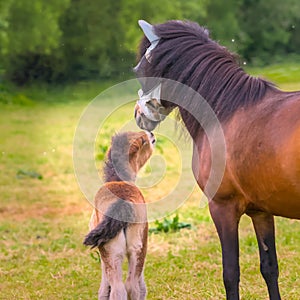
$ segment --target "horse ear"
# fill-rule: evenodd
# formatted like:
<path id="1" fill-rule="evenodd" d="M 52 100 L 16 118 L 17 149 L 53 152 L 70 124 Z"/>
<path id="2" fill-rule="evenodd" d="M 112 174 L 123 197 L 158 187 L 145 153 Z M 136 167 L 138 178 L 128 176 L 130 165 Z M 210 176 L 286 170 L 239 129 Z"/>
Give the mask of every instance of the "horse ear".
<path id="1" fill-rule="evenodd" d="M 141 28 L 143 31 L 145 35 L 150 42 L 151 43 L 155 41 L 159 40 L 159 38 L 154 32 L 153 25 L 152 25 L 147 22 L 143 20 L 139 20 L 138 23 Z"/>
<path id="2" fill-rule="evenodd" d="M 210 34 L 208 29 L 206 28 L 204 28 L 204 32 L 208 37 L 209 35 Z"/>

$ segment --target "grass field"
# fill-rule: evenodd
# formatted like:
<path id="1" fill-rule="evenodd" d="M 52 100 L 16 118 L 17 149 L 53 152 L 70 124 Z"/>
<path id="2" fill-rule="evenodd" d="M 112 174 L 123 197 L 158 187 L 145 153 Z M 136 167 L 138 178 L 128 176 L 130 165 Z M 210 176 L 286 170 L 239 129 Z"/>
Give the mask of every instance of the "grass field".
<path id="1" fill-rule="evenodd" d="M 92 207 L 78 188 L 73 168 L 73 139 L 78 120 L 89 101 L 110 84 L 102 85 L 95 83 L 82 83 L 64 88 L 47 89 L 39 87 L 16 90 L 6 103 L 0 103 L 0 263 L 0 299 L 96 299 L 100 278 L 99 260 L 96 252 L 85 248 L 81 243 L 88 230 L 88 223 Z M 145 274 L 146 283 L 148 287 L 148 299 L 224 299 L 225 295 L 222 279 L 221 256 L 220 246 L 214 226 L 205 205 L 200 205 L 201 192 L 196 188 L 177 211 L 180 220 L 191 224 L 192 228 L 173 233 L 150 234 Z M 276 217 L 277 244 L 280 272 L 279 283 L 283 299 L 295 300 L 300 299 L 300 222 Z M 178 181 L 182 181 L 182 188 L 177 192 L 174 201 L 180 201 L 194 186 L 194 182 L 187 177 L 181 178 L 178 166 L 181 154 L 185 160 L 190 160 L 190 153 L 188 148 L 181 153 L 166 136 L 162 125 L 157 132 L 159 139 L 155 154 L 158 159 L 145 167 L 142 172 L 141 185 L 156 175 L 155 166 L 160 165 L 159 157 L 163 158 L 165 165 L 165 174 L 159 183 L 150 188 L 143 188 L 146 199 L 153 201 L 157 199 Z M 241 299 L 268 299 L 267 290 L 259 271 L 259 262 L 257 246 L 250 220 L 246 216 L 241 220 L 240 233 Z M 101 163 L 111 134 L 120 128 L 127 118 L 132 118 L 132 104 L 125 106 L 110 116 L 102 127 L 96 143 L 97 167 L 101 167 Z M 280 65 L 258 70 L 248 70 L 254 74 L 261 74 L 274 81 L 285 90 L 300 89 L 300 66 Z M 101 112 L 109 112 L 112 106 L 119 99 L 108 99 L 102 102 Z M 173 128 L 168 128 L 167 133 L 172 134 Z"/>

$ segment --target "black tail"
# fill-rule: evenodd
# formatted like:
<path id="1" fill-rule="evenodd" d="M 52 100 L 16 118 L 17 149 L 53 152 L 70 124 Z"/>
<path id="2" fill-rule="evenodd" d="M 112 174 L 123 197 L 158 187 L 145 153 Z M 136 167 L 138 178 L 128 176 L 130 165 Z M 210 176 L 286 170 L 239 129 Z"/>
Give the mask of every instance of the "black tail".
<path id="1" fill-rule="evenodd" d="M 93 230 L 89 232 L 84 241 L 83 244 L 92 248 L 98 247 L 102 245 L 115 237 L 122 230 L 127 228 L 128 224 L 134 222 L 135 218 L 134 213 L 133 204 L 129 202 L 125 201 L 121 199 L 119 199 L 110 206 L 105 214 L 103 221 L 96 226 Z"/>

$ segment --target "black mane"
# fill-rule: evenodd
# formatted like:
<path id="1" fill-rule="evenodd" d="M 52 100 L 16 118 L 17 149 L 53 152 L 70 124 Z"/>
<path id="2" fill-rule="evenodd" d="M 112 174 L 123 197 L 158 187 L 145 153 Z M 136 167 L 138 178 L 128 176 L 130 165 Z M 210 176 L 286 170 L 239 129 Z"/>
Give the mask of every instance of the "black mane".
<path id="1" fill-rule="evenodd" d="M 220 121 L 228 119 L 237 109 L 254 104 L 261 100 L 264 96 L 268 89 L 275 89 L 273 84 L 262 79 L 251 76 L 246 73 L 239 64 L 237 55 L 231 53 L 224 47 L 209 38 L 208 31 L 196 23 L 187 21 L 169 21 L 163 24 L 154 25 L 154 31 L 161 38 L 159 44 L 151 51 L 151 63 L 142 64 L 142 74 L 146 76 L 166 78 L 180 82 L 192 88 L 200 94 L 209 104 L 216 114 Z M 185 111 L 179 108 L 184 121 L 196 130 L 199 128 L 199 124 L 192 124 L 197 121 Z M 149 43 L 145 36 L 140 47 L 140 55 L 143 55 Z"/>

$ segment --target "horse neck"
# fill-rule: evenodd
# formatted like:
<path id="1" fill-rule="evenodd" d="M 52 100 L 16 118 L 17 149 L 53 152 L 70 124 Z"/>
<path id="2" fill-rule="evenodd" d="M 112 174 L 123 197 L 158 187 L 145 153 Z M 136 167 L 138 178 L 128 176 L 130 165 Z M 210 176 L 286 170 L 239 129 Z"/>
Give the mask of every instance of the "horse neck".
<path id="1" fill-rule="evenodd" d="M 203 130 L 198 120 L 201 119 L 205 123 L 211 121 L 205 120 L 206 116 L 206 112 L 213 113 L 220 123 L 230 119 L 238 109 L 245 108 L 258 103 L 263 100 L 268 92 L 279 92 L 274 85 L 262 79 L 254 77 L 248 74 L 236 64 L 232 63 L 227 66 L 230 76 L 221 76 L 218 72 L 209 74 L 199 75 L 199 77 L 185 78 L 185 80 L 180 80 L 183 78 L 174 78 L 173 80 L 178 81 L 190 87 L 201 95 L 201 101 L 199 97 L 191 97 L 186 104 L 184 109 L 179 107 L 180 114 L 186 127 L 193 139 L 197 137 Z M 211 108 L 204 113 L 201 107 L 202 107 L 203 101 Z"/>
<path id="2" fill-rule="evenodd" d="M 215 130 L 212 128 L 215 128 L 220 125 L 220 123 L 216 124 L 212 123 L 207 125 L 202 126 L 197 120 L 192 117 L 187 114 L 189 113 L 183 112 L 185 113 L 181 113 L 181 118 L 188 132 L 194 143 L 198 144 L 201 143 L 206 136 L 211 130 Z"/>

